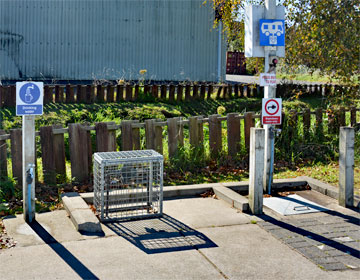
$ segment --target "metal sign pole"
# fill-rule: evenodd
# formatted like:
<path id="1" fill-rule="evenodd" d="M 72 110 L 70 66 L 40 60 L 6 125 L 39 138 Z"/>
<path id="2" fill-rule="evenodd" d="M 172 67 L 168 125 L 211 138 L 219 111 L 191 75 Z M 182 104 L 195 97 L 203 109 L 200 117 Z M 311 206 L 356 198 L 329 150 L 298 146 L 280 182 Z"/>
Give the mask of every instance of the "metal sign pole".
<path id="1" fill-rule="evenodd" d="M 264 173 L 263 180 L 264 180 L 263 184 L 264 192 L 268 191 L 267 189 L 269 185 L 270 176 L 271 152 L 273 150 L 271 147 L 272 142 L 270 136 L 270 129 L 273 125 L 264 125 L 265 131 L 265 138 L 264 161 Z M 265 19 L 276 19 L 276 0 L 265 0 Z M 270 69 L 271 56 L 275 56 L 277 51 L 270 50 L 270 47 L 265 47 L 265 73 L 268 73 Z M 264 91 L 264 98 L 276 98 L 276 86 L 265 86 Z M 273 74 L 275 72 L 275 67 L 272 67 Z"/>
<path id="2" fill-rule="evenodd" d="M 35 165 L 36 161 L 35 130 L 35 115 L 43 115 L 43 82 L 16 82 L 16 116 L 22 116 L 22 163 L 23 185 L 23 208 L 24 218 L 26 222 L 31 223 L 35 218 L 35 171 L 36 173 Z"/>
<path id="3" fill-rule="evenodd" d="M 22 138 L 22 154 L 23 176 L 23 202 L 24 218 L 26 222 L 31 223 L 35 218 L 35 154 L 35 115 L 23 115 Z"/>

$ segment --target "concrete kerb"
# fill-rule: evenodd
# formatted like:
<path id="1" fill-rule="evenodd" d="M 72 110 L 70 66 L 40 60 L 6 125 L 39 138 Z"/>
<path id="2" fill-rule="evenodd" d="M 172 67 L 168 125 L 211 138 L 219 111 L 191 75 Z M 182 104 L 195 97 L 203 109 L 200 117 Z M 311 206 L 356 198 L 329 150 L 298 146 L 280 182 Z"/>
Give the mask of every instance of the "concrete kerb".
<path id="1" fill-rule="evenodd" d="M 64 207 L 69 215 L 75 227 L 79 232 L 90 233 L 101 233 L 102 229 L 99 221 L 91 210 L 87 204 L 78 193 L 73 192 L 71 193 L 66 193 L 62 195 L 62 199 Z"/>
<path id="2" fill-rule="evenodd" d="M 164 199 L 169 199 L 181 197 L 189 197 L 198 195 L 213 190 L 216 196 L 230 204 L 233 207 L 243 212 L 247 212 L 249 208 L 248 199 L 244 196 L 241 195 L 237 192 L 248 191 L 249 186 L 249 182 L 245 181 L 243 182 L 234 182 L 218 183 L 191 185 L 175 186 L 170 186 L 164 187 L 163 195 Z M 100 223 L 94 214 L 89 208 L 86 203 L 90 204 L 93 203 L 93 193 L 81 193 L 80 195 L 76 193 L 70 193 L 63 196 L 64 205 L 73 222 L 78 230 L 96 232 L 95 230 L 101 230 Z M 324 183 L 318 180 L 309 177 L 304 176 L 291 179 L 280 179 L 274 180 L 272 187 L 274 189 L 280 189 L 286 187 L 296 187 L 308 184 L 313 190 L 321 193 L 335 199 L 338 199 L 338 191 L 336 187 Z M 360 198 L 356 196 L 354 198 L 354 207 L 360 208 Z M 87 221 L 84 214 L 86 212 L 86 216 L 89 220 Z M 82 203 L 78 200 L 82 200 Z"/>

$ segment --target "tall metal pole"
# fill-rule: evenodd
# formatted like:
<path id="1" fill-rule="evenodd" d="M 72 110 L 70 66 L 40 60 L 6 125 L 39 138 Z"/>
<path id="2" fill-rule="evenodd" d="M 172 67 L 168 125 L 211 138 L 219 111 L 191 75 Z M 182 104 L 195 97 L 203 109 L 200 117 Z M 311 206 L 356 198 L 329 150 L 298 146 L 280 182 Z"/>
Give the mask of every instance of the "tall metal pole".
<path id="1" fill-rule="evenodd" d="M 35 158 L 36 160 L 35 151 L 35 116 L 31 115 L 26 115 L 28 116 L 23 116 L 22 143 L 22 154 L 23 176 L 23 200 L 24 218 L 26 222 L 31 223 L 35 218 Z"/>
<path id="2" fill-rule="evenodd" d="M 219 20 L 218 35 L 218 72 L 217 74 L 218 82 L 221 82 L 221 63 L 222 45 L 222 22 L 223 21 Z"/>
<path id="3" fill-rule="evenodd" d="M 265 138 L 264 161 L 264 166 L 263 187 L 265 192 L 267 192 L 269 183 L 270 175 L 270 168 L 271 148 L 270 129 L 271 125 L 264 125 L 265 131 Z M 276 19 L 276 0 L 265 0 L 265 19 Z M 271 60 L 270 57 L 276 55 L 276 50 L 271 50 L 267 47 L 265 47 L 265 73 L 269 72 Z M 265 86 L 264 93 L 264 98 L 276 98 L 276 86 Z M 275 68 L 273 68 L 272 73 L 275 73 Z"/>

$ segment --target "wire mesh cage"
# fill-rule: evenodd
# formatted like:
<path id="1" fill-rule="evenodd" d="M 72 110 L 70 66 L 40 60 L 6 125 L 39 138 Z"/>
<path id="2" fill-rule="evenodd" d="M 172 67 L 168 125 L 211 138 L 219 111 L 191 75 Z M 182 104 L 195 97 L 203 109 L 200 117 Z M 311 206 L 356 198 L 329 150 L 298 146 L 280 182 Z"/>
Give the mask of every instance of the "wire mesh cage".
<path id="1" fill-rule="evenodd" d="M 162 216 L 163 186 L 163 156 L 155 151 L 151 150 L 141 150 L 137 151 L 103 152 L 94 154 L 94 206 L 102 221 L 122 220 L 158 216 Z"/>

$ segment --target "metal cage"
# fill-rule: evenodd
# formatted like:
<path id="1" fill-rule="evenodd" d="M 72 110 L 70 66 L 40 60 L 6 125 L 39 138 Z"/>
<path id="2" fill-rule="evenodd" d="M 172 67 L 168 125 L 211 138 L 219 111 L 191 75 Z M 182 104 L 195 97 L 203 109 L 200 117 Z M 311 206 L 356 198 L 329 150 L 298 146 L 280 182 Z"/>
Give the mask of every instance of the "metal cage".
<path id="1" fill-rule="evenodd" d="M 162 216 L 163 188 L 163 156 L 155 151 L 151 150 L 141 150 L 137 151 L 103 152 L 94 154 L 94 206 L 102 221 L 122 220 L 158 216 Z"/>

